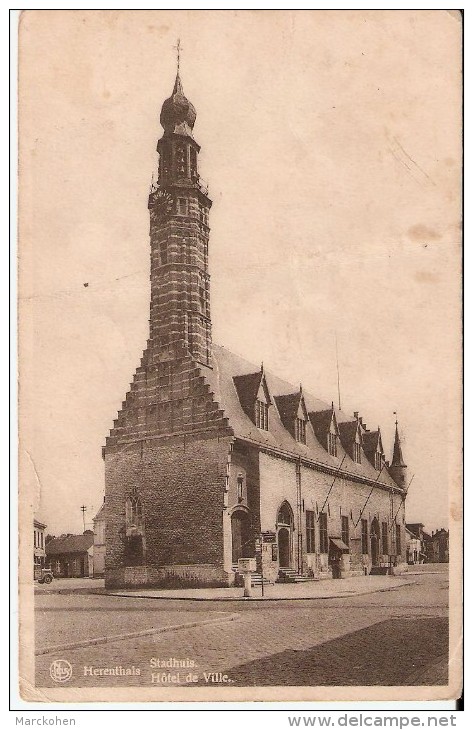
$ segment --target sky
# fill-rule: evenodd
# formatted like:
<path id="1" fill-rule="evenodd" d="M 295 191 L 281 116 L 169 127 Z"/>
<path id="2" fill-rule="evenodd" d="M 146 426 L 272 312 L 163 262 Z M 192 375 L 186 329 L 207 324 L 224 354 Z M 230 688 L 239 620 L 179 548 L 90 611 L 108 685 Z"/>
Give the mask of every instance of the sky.
<path id="1" fill-rule="evenodd" d="M 25 11 L 20 22 L 20 259 L 20 441 L 21 493 L 52 534 L 83 531 L 82 505 L 86 506 L 86 528 L 103 501 L 104 477 L 101 449 L 127 391 L 147 340 L 149 308 L 149 220 L 146 200 L 155 164 L 161 104 L 172 92 L 176 68 L 175 41 L 181 38 L 181 76 L 185 92 L 198 111 L 193 134 L 201 146 L 199 165 L 213 201 L 209 252 L 213 340 L 324 400 L 338 404 L 336 350 L 337 341 L 343 411 L 359 411 L 370 429 L 380 426 L 387 459 L 391 459 L 396 410 L 411 484 L 407 500 L 407 521 L 422 521 L 428 530 L 448 526 L 449 515 L 458 518 L 461 506 L 451 489 L 460 483 L 461 211 L 461 28 L 455 11 Z"/>

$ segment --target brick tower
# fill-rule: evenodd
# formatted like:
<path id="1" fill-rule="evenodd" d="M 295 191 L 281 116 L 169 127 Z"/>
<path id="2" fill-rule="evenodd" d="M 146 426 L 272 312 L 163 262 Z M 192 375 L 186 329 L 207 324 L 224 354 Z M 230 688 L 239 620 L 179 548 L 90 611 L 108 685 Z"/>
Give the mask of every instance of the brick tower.
<path id="1" fill-rule="evenodd" d="M 232 431 L 210 388 L 207 376 L 212 373 L 212 358 L 208 263 L 209 215 L 211 203 L 198 171 L 199 146 L 192 135 L 197 112 L 184 94 L 178 70 L 172 94 L 163 104 L 160 119 L 164 132 L 158 143 L 159 168 L 149 194 L 151 265 L 151 293 L 149 338 L 138 368 L 103 449 L 105 463 L 106 527 L 106 581 L 108 585 L 156 584 L 199 580 L 213 584 L 225 584 L 228 580 L 223 571 L 223 534 L 222 515 L 228 460 Z"/>
<path id="2" fill-rule="evenodd" d="M 172 95 L 163 104 L 160 118 L 164 133 L 157 146 L 160 157 L 157 183 L 153 185 L 149 196 L 151 255 L 150 347 L 158 353 L 161 361 L 179 358 L 188 351 L 198 363 L 211 366 L 211 332 L 208 265 L 209 213 L 211 202 L 199 177 L 198 158 L 200 147 L 195 140 L 192 132 L 196 117 L 195 109 L 185 96 L 178 71 Z"/>

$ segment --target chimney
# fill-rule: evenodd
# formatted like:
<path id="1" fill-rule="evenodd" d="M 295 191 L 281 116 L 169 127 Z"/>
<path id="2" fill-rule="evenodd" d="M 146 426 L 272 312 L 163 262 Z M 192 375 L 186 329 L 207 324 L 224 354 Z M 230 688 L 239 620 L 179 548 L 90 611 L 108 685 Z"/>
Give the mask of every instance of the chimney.
<path id="1" fill-rule="evenodd" d="M 359 412 L 358 411 L 354 411 L 354 413 L 353 414 L 355 419 L 358 420 L 359 416 Z"/>

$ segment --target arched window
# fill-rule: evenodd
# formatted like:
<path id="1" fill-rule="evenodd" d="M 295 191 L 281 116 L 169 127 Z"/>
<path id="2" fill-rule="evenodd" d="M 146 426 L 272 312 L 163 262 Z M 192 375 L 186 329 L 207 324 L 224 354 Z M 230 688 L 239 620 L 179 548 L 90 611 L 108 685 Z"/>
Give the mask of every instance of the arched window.
<path id="1" fill-rule="evenodd" d="M 126 499 L 126 526 L 127 532 L 141 532 L 143 525 L 143 511 L 141 502 L 137 496 L 133 496 Z"/>
<path id="2" fill-rule="evenodd" d="M 284 525 L 293 526 L 293 513 L 291 508 L 288 502 L 284 502 L 281 506 L 278 513 L 277 520 L 277 525 Z"/>

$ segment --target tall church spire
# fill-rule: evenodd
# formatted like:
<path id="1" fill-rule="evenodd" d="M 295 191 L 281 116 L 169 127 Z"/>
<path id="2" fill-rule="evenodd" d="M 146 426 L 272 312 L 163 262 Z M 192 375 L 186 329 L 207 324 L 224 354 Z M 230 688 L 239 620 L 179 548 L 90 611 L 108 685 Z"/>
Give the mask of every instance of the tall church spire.
<path id="1" fill-rule="evenodd" d="M 400 487 L 405 488 L 407 466 L 403 459 L 401 444 L 398 428 L 398 422 L 396 418 L 392 461 L 389 470 L 393 479 Z"/>
<path id="2" fill-rule="evenodd" d="M 396 419 L 394 442 L 393 451 L 392 466 L 407 467 L 403 459 L 402 451 L 401 447 L 401 443 L 398 430 L 398 423 Z"/>

